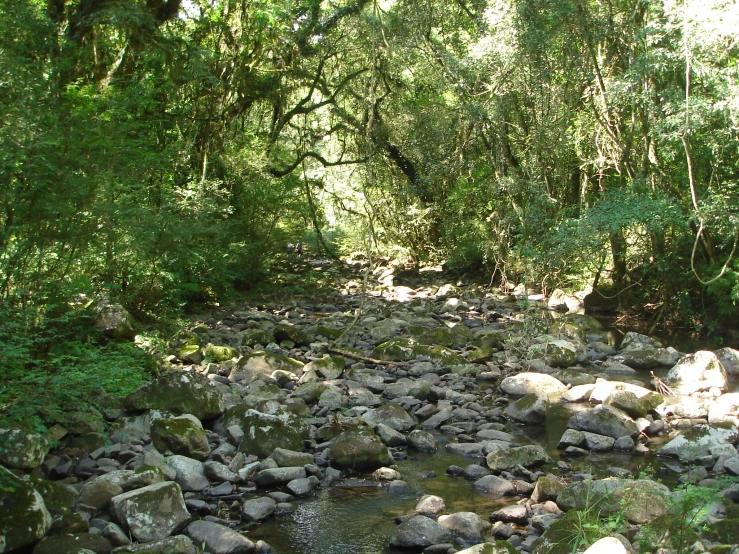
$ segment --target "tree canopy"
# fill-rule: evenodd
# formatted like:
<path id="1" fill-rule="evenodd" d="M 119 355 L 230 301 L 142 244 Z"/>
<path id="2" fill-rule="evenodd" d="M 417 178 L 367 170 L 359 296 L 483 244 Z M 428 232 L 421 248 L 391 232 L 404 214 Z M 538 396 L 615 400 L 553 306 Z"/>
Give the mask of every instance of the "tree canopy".
<path id="1" fill-rule="evenodd" d="M 328 255 L 366 248 L 413 263 L 445 263 L 448 269 L 483 271 L 494 279 L 581 290 L 590 284 L 622 304 L 703 327 L 709 319 L 735 325 L 739 295 L 737 244 L 739 237 L 739 6 L 720 0 L 432 0 L 421 3 L 405 0 L 0 0 L 0 297 L 9 305 L 43 304 L 80 293 L 109 293 L 141 314 L 171 310 L 263 281 L 275 254 L 289 241 L 305 240 Z"/>

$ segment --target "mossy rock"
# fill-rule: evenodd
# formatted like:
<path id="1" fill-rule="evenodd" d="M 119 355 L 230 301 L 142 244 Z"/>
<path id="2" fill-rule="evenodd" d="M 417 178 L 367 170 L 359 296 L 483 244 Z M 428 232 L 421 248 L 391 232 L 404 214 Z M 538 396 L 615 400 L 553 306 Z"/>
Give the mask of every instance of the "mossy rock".
<path id="1" fill-rule="evenodd" d="M 525 445 L 527 446 L 513 447 L 506 446 L 494 449 L 486 455 L 486 464 L 493 472 L 512 469 L 519 465 L 527 468 L 540 466 L 551 461 L 551 459 L 541 447 L 537 445 Z"/>
<path id="2" fill-rule="evenodd" d="M 186 345 L 179 350 L 177 354 L 178 359 L 186 363 L 190 363 L 198 365 L 202 362 L 204 358 L 199 346 L 197 345 Z"/>
<path id="3" fill-rule="evenodd" d="M 30 480 L 31 485 L 40 493 L 49 512 L 54 519 L 61 517 L 69 513 L 73 512 L 78 495 L 74 489 L 56 482 L 32 476 Z"/>
<path id="4" fill-rule="evenodd" d="M 430 348 L 428 354 L 433 360 L 436 360 L 445 365 L 452 368 L 455 366 L 466 366 L 469 362 L 468 360 L 456 352 L 448 348 L 436 345 Z"/>
<path id="5" fill-rule="evenodd" d="M 551 373 L 551 375 L 566 385 L 575 386 L 595 383 L 596 379 L 593 375 L 576 369 L 559 369 Z"/>
<path id="6" fill-rule="evenodd" d="M 239 356 L 239 352 L 234 348 L 227 346 L 222 346 L 212 345 L 214 346 L 209 346 L 204 349 L 205 361 L 216 363 L 224 362 Z"/>
<path id="7" fill-rule="evenodd" d="M 496 351 L 503 349 L 507 336 L 505 332 L 497 330 L 483 330 L 474 333 L 474 337 L 471 342 L 472 345 L 482 349 L 486 349 Z"/>
<path id="8" fill-rule="evenodd" d="M 279 324 L 273 328 L 272 333 L 277 341 L 290 341 L 299 346 L 309 346 L 314 339 L 308 333 L 297 327 L 286 324 Z"/>
<path id="9" fill-rule="evenodd" d="M 568 367 L 577 364 L 577 349 L 574 344 L 568 341 L 559 339 L 548 339 L 546 342 L 532 345 L 529 349 L 529 353 L 535 357 L 543 357 L 548 365 L 555 367 Z"/>
<path id="10" fill-rule="evenodd" d="M 181 329 L 170 339 L 169 343 L 170 347 L 176 350 L 186 346 L 195 346 L 200 347 L 202 344 L 202 338 L 192 330 L 188 329 Z"/>
<path id="11" fill-rule="evenodd" d="M 393 459 L 389 450 L 370 428 L 358 427 L 343 432 L 332 440 L 332 445 L 328 448 L 332 466 L 342 469 L 372 469 L 393 463 Z"/>
<path id="12" fill-rule="evenodd" d="M 438 345 L 451 348 L 452 347 L 460 347 L 467 343 L 467 339 L 459 334 L 455 335 L 452 330 L 446 327 L 438 327 L 433 329 L 425 329 L 418 337 L 419 344 L 431 346 Z"/>
<path id="13" fill-rule="evenodd" d="M 262 329 L 246 329 L 243 333 L 241 342 L 242 346 L 253 347 L 258 345 L 265 346 L 276 341 L 274 334 Z"/>
<path id="14" fill-rule="evenodd" d="M 36 433 L 32 433 L 19 429 L 0 429 L 0 463 L 12 468 L 25 469 L 32 469 L 39 466 L 43 461 L 50 448 L 49 442 L 43 436 Z"/>
<path id="15" fill-rule="evenodd" d="M 269 375 L 276 370 L 280 370 L 287 371 L 294 374 L 297 374 L 303 371 L 304 364 L 283 354 L 263 351 L 254 351 L 246 359 L 241 362 L 243 368 L 253 373 Z"/>
<path id="16" fill-rule="evenodd" d="M 553 336 L 559 338 L 578 341 L 583 343 L 586 342 L 586 331 L 577 325 L 566 321 L 558 320 L 555 321 L 549 326 L 548 333 Z"/>
<path id="17" fill-rule="evenodd" d="M 41 494 L 33 487 L 31 483 L 20 479 L 4 467 L 0 466 L 0 550 L 4 552 L 15 550 L 34 543 L 46 535 L 52 524 L 52 517 L 44 502 Z"/>
<path id="18" fill-rule="evenodd" d="M 342 334 L 342 330 L 329 327 L 325 326 L 318 326 L 313 329 L 313 334 L 316 336 L 321 336 L 326 338 L 330 340 L 335 340 L 339 338 Z"/>
<path id="19" fill-rule="evenodd" d="M 111 552 L 112 546 L 109 541 L 99 534 L 85 533 L 76 533 L 78 534 L 56 535 L 47 537 L 34 548 L 33 554 L 75 554 L 82 551 L 89 552 L 94 552 L 98 554 L 107 554 Z"/>
<path id="20" fill-rule="evenodd" d="M 154 420 L 151 426 L 151 437 L 155 447 L 161 452 L 171 451 L 173 454 L 186 456 L 201 461 L 205 460 L 210 454 L 210 449 L 205 431 L 200 423 L 187 416 L 175 418 Z"/>
<path id="21" fill-rule="evenodd" d="M 492 349 L 486 348 L 478 348 L 468 353 L 467 360 L 472 363 L 483 363 L 492 360 L 493 357 L 496 351 Z"/>
<path id="22" fill-rule="evenodd" d="M 176 415 L 192 414 L 202 421 L 213 419 L 221 415 L 225 410 L 225 402 L 224 397 L 217 385 L 206 377 L 197 373 L 172 372 L 161 377 L 125 397 L 124 405 L 127 409 L 135 411 L 143 411 L 149 409 L 168 411 Z"/>
<path id="23" fill-rule="evenodd" d="M 254 454 L 260 457 L 267 457 L 276 447 L 299 451 L 303 450 L 303 440 L 310 438 L 310 427 L 303 419 L 288 411 L 276 413 L 266 413 L 255 410 L 243 405 L 231 407 L 214 425 L 214 431 L 223 434 L 230 425 L 238 425 L 245 434 L 240 447 L 241 451 Z"/>
<path id="24" fill-rule="evenodd" d="M 292 398 L 302 399 L 305 403 L 310 404 L 315 403 L 326 388 L 326 384 L 322 382 L 309 382 L 301 385 L 291 393 Z"/>
<path id="25" fill-rule="evenodd" d="M 346 363 L 345 357 L 337 356 L 325 356 L 327 357 L 312 361 L 305 366 L 305 371 L 313 370 L 324 379 L 337 379 L 344 370 Z"/>
<path id="26" fill-rule="evenodd" d="M 416 340 L 409 338 L 395 338 L 382 343 L 375 347 L 372 352 L 372 357 L 384 361 L 410 361 L 425 355 L 429 355 L 429 348 L 418 344 Z"/>

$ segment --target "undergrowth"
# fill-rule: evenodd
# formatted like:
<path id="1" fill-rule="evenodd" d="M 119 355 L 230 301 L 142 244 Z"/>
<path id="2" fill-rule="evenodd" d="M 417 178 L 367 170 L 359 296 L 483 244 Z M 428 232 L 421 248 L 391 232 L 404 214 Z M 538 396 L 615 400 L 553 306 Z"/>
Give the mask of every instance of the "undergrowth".
<path id="1" fill-rule="evenodd" d="M 69 411 L 96 412 L 95 408 L 104 394 L 123 395 L 131 392 L 149 380 L 154 366 L 151 357 L 131 343 L 108 342 L 94 328 L 90 311 L 85 309 L 60 306 L 37 308 L 19 308 L 0 304 L 0 374 L 0 425 L 18 427 L 34 431 L 41 432 L 54 423 L 64 424 Z"/>

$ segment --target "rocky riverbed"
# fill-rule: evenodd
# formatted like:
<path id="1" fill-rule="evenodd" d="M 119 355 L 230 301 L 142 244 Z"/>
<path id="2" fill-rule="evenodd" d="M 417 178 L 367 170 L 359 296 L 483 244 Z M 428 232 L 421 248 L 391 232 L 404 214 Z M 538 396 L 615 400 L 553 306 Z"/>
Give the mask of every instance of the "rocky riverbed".
<path id="1" fill-rule="evenodd" d="M 302 533 L 318 520 L 334 522 L 347 545 L 358 528 L 377 535 L 378 518 L 387 520 L 388 535 L 350 552 L 412 551 L 429 553 L 568 552 L 585 550 L 586 517 L 596 513 L 598 552 L 734 552 L 739 541 L 739 488 L 731 478 L 739 474 L 739 394 L 731 392 L 732 378 L 739 374 L 739 352 L 730 348 L 686 354 L 639 333 L 628 333 L 617 347 L 595 318 L 564 310 L 577 309 L 579 300 L 560 291 L 545 300 L 519 288 L 511 294 L 475 286 L 395 284 L 390 273 L 376 272 L 377 284 L 365 291 L 357 278 L 320 301 L 216 309 L 170 338 L 166 372 L 129 397 L 100 399 L 112 431 L 81 414 L 74 428 L 54 427 L 46 437 L 0 428 L 0 552 L 67 553 L 240 553 L 335 552 L 329 544 L 290 542 L 278 548 L 281 521 L 294 523 L 299 513 Z M 372 526 L 309 515 L 313 509 L 329 510 L 338 490 L 367 501 L 367 513 L 352 512 L 349 518 L 372 520 Z M 410 475 L 415 459 L 437 468 Z M 563 432 L 549 445 L 542 430 L 556 428 Z M 377 498 L 395 509 L 377 512 Z M 679 534 L 687 524 L 696 532 Z"/>

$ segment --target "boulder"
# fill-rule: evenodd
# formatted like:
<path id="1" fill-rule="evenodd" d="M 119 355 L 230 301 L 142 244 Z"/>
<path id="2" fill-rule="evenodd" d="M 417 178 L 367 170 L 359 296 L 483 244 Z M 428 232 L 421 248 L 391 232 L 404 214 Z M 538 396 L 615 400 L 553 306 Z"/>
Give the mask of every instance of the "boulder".
<path id="1" fill-rule="evenodd" d="M 197 550 L 190 538 L 184 535 L 176 535 L 159 540 L 141 544 L 134 544 L 118 547 L 113 550 L 111 554 L 197 554 Z"/>
<path id="2" fill-rule="evenodd" d="M 312 361 L 305 366 L 304 371 L 314 370 L 321 378 L 330 380 L 333 379 L 338 379 L 344 370 L 346 363 L 345 358 L 338 356 L 326 356 L 323 358 Z"/>
<path id="3" fill-rule="evenodd" d="M 172 453 L 199 460 L 205 460 L 211 453 L 206 434 L 201 422 L 194 416 L 187 414 L 176 418 L 166 419 L 159 419 L 152 422 L 151 429 L 151 438 L 156 448 L 161 452 L 171 451 Z"/>
<path id="4" fill-rule="evenodd" d="M 546 413 L 550 405 L 549 399 L 533 393 L 530 393 L 510 404 L 505 410 L 504 414 L 514 421 L 527 424 L 534 424 L 543 423 L 546 417 Z"/>
<path id="5" fill-rule="evenodd" d="M 725 347 L 715 351 L 714 353 L 724 368 L 727 374 L 733 376 L 739 376 L 739 351 L 729 347 Z"/>
<path id="6" fill-rule="evenodd" d="M 375 426 L 374 431 L 384 444 L 391 447 L 404 445 L 408 442 L 406 437 L 401 433 L 381 423 Z"/>
<path id="7" fill-rule="evenodd" d="M 438 517 L 437 522 L 444 528 L 456 539 L 460 540 L 464 543 L 480 543 L 483 539 L 483 535 L 486 525 L 480 516 L 473 512 L 459 512 L 448 515 L 442 515 Z"/>
<path id="8" fill-rule="evenodd" d="M 187 533 L 197 545 L 204 546 L 204 551 L 214 554 L 252 554 L 256 552 L 255 544 L 250 540 L 240 533 L 218 523 L 202 520 L 191 522 L 187 529 Z"/>
<path id="9" fill-rule="evenodd" d="M 25 469 L 32 469 L 40 466 L 43 462 L 49 450 L 49 444 L 45 437 L 36 433 L 26 432 L 19 429 L 0 429 L 0 463 L 10 468 Z"/>
<path id="10" fill-rule="evenodd" d="M 27 481 L 22 480 L 6 468 L 0 466 L 0 483 L 4 486 L 0 486 L 0 552 L 13 551 L 34 543 L 45 536 L 52 524 L 52 517 L 40 493 Z"/>
<path id="11" fill-rule="evenodd" d="M 46 537 L 34 547 L 32 554 L 109 554 L 112 548 L 111 543 L 105 538 L 99 534 L 95 534 L 86 532 L 79 532 L 61 535 L 51 535 Z"/>
<path id="12" fill-rule="evenodd" d="M 446 507 L 444 500 L 440 497 L 435 495 L 428 495 L 426 494 L 421 497 L 416 504 L 414 511 L 419 514 L 434 518 L 444 511 Z"/>
<path id="13" fill-rule="evenodd" d="M 603 402 L 604 405 L 609 405 L 622 411 L 634 419 L 646 416 L 648 412 L 653 410 L 664 402 L 664 397 L 658 393 L 651 392 L 639 398 L 633 392 L 626 390 L 614 390 Z"/>
<path id="14" fill-rule="evenodd" d="M 180 455 L 174 455 L 166 459 L 166 464 L 176 471 L 176 476 L 175 480 L 184 491 L 191 492 L 196 492 L 204 490 L 209 486 L 209 482 L 205 474 L 204 465 L 202 462 Z"/>
<path id="15" fill-rule="evenodd" d="M 242 406 L 238 406 L 228 412 L 221 424 L 223 425 L 236 423 L 243 430 L 244 435 L 238 447 L 239 451 L 248 454 L 252 454 L 262 458 L 269 456 L 277 448 L 282 448 L 288 450 L 303 450 L 303 439 L 307 438 L 308 428 L 302 419 L 289 412 L 283 412 L 276 414 L 268 414 L 252 409 L 246 409 Z"/>
<path id="16" fill-rule="evenodd" d="M 328 452 L 332 466 L 342 469 L 372 469 L 391 464 L 393 459 L 389 450 L 380 440 L 371 429 L 364 427 L 355 427 L 344 431 L 334 438 Z"/>
<path id="17" fill-rule="evenodd" d="M 729 393 L 721 396 L 709 405 L 708 413 L 707 415 L 709 424 L 714 425 L 729 424 L 739 428 L 739 393 Z"/>
<path id="18" fill-rule="evenodd" d="M 270 457 L 281 467 L 301 467 L 307 464 L 312 464 L 314 461 L 313 455 L 309 453 L 289 450 L 281 448 L 276 448 L 272 453 Z"/>
<path id="19" fill-rule="evenodd" d="M 399 432 L 408 432 L 415 424 L 413 419 L 400 404 L 391 401 L 375 409 L 369 410 L 362 414 L 361 418 L 371 425 L 382 423 Z"/>
<path id="20" fill-rule="evenodd" d="M 597 509 L 604 516 L 621 512 L 630 523 L 640 524 L 648 522 L 668 512 L 670 498 L 670 489 L 664 485 L 647 479 L 634 480 L 630 479 L 609 478 L 601 480 L 575 482 L 561 491 L 557 497 L 557 505 L 565 511 L 572 510 Z"/>
<path id="21" fill-rule="evenodd" d="M 622 541 L 615 537 L 605 537 L 598 540 L 589 547 L 583 554 L 630 554 L 630 550 L 626 547 Z"/>
<path id="22" fill-rule="evenodd" d="M 228 361 L 239 356 L 239 351 L 232 347 L 221 345 L 208 345 L 203 351 L 205 361 L 211 363 L 219 363 Z"/>
<path id="23" fill-rule="evenodd" d="M 635 422 L 625 413 L 611 406 L 606 406 L 602 405 L 590 410 L 579 412 L 573 415 L 568 422 L 568 427 L 574 429 L 609 436 L 616 439 L 622 436 L 634 436 L 638 434 L 639 430 Z"/>
<path id="24" fill-rule="evenodd" d="M 551 459 L 541 447 L 537 445 L 530 445 L 515 447 L 491 444 L 488 448 L 489 451 L 486 456 L 486 464 L 491 470 L 495 472 L 512 469 L 519 465 L 527 468 L 532 467 L 537 467 L 546 463 L 551 462 Z"/>
<path id="25" fill-rule="evenodd" d="M 94 324 L 96 328 L 104 334 L 114 339 L 134 340 L 138 326 L 132 315 L 120 304 L 111 303 L 106 297 L 96 303 L 95 308 Z"/>
<path id="26" fill-rule="evenodd" d="M 118 495 L 111 500 L 111 511 L 119 523 L 139 542 L 148 542 L 165 538 L 182 529 L 190 520 L 190 516 L 186 508 L 180 487 L 174 482 L 162 482 Z"/>
<path id="27" fill-rule="evenodd" d="M 554 501 L 560 493 L 567 485 L 555 477 L 547 475 L 548 476 L 540 476 L 537 480 L 531 496 L 531 503 L 542 503 L 548 501 Z"/>
<path id="28" fill-rule="evenodd" d="M 311 475 L 304 478 L 295 479 L 287 483 L 286 487 L 289 493 L 296 497 L 301 498 L 309 495 L 320 483 L 319 479 L 315 475 Z"/>
<path id="29" fill-rule="evenodd" d="M 273 499 L 269 497 L 260 497 L 258 498 L 250 499 L 244 502 L 241 513 L 242 519 L 248 522 L 253 521 L 260 521 L 265 519 L 272 515 L 275 511 L 278 503 Z"/>
<path id="30" fill-rule="evenodd" d="M 412 549 L 422 549 L 436 544 L 449 542 L 451 539 L 451 533 L 434 520 L 422 515 L 417 515 L 402 523 L 392 531 L 390 542 L 390 547 Z"/>
<path id="31" fill-rule="evenodd" d="M 545 343 L 532 345 L 529 349 L 529 354 L 535 357 L 543 357 L 546 363 L 553 367 L 568 367 L 577 364 L 577 347 L 571 342 L 566 340 L 549 338 Z"/>
<path id="32" fill-rule="evenodd" d="M 185 373 L 176 371 L 165 375 L 140 388 L 124 398 L 123 403 L 126 408 L 135 411 L 142 411 L 152 409 L 170 412 L 177 415 L 191 414 L 202 421 L 211 420 L 221 415 L 225 410 L 225 398 L 215 382 L 197 373 Z"/>
<path id="33" fill-rule="evenodd" d="M 516 494 L 516 487 L 514 483 L 498 476 L 492 475 L 488 475 L 479 479 L 474 482 L 474 487 L 478 492 L 499 496 L 510 496 Z"/>
<path id="34" fill-rule="evenodd" d="M 242 333 L 241 345 L 253 348 L 259 345 L 263 347 L 271 343 L 275 342 L 275 338 L 273 334 L 263 329 L 247 329 Z"/>
<path id="35" fill-rule="evenodd" d="M 425 356 L 429 355 L 429 349 L 425 346 L 420 345 L 417 341 L 411 338 L 393 338 L 375 347 L 372 352 L 371 356 L 376 359 L 387 361 L 411 361 L 421 356 Z"/>
<path id="36" fill-rule="evenodd" d="M 412 431 L 408 436 L 408 441 L 409 447 L 421 452 L 432 453 L 436 452 L 438 444 L 434 436 L 426 431 L 417 429 Z"/>
<path id="37" fill-rule="evenodd" d="M 308 346 L 313 342 L 313 338 L 306 332 L 295 326 L 287 324 L 279 324 L 272 329 L 272 333 L 277 341 L 289 341 L 293 343 L 297 346 Z"/>
<path id="38" fill-rule="evenodd" d="M 427 398 L 430 392 L 430 385 L 428 381 L 420 379 L 403 379 L 386 386 L 383 394 L 389 399 L 393 400 L 402 397 L 411 397 L 423 400 Z"/>
<path id="39" fill-rule="evenodd" d="M 558 396 L 565 392 L 567 388 L 563 383 L 550 375 L 532 372 L 522 373 L 504 378 L 500 384 L 500 390 L 506 394 L 517 396 L 524 396 L 532 393 L 541 396 Z"/>
<path id="40" fill-rule="evenodd" d="M 667 443 L 657 452 L 657 456 L 678 457 L 682 462 L 689 463 L 702 459 L 712 451 L 726 444 L 736 444 L 739 440 L 739 430 L 732 425 L 723 426 L 696 425 Z"/>
<path id="41" fill-rule="evenodd" d="M 620 347 L 621 351 L 628 351 L 641 350 L 655 348 L 661 348 L 662 344 L 657 339 L 635 332 L 627 332 L 622 341 Z"/>
<path id="42" fill-rule="evenodd" d="M 295 479 L 306 478 L 306 470 L 302 467 L 282 467 L 278 468 L 270 468 L 259 471 L 256 477 L 256 484 L 260 487 L 265 487 L 285 484 Z"/>
<path id="43" fill-rule="evenodd" d="M 632 384 L 620 381 L 610 381 L 598 378 L 596 382 L 595 387 L 592 391 L 589 399 L 592 404 L 604 403 L 607 398 L 615 392 L 620 391 L 631 392 L 638 398 L 642 398 L 655 392 L 642 386 Z"/>
<path id="44" fill-rule="evenodd" d="M 286 371 L 291 374 L 297 374 L 303 371 L 304 365 L 303 363 L 288 357 L 283 354 L 263 351 L 254 351 L 246 359 L 240 362 L 241 368 L 254 375 L 270 375 L 277 370 Z"/>
<path id="45" fill-rule="evenodd" d="M 713 389 L 725 390 L 727 386 L 727 375 L 721 363 L 714 353 L 707 351 L 700 351 L 684 356 L 669 372 L 665 380 L 675 393 L 688 395 Z"/>
<path id="46" fill-rule="evenodd" d="M 547 302 L 548 309 L 576 312 L 580 310 L 584 307 L 583 301 L 575 295 L 567 293 L 561 289 L 555 289 L 552 293 Z"/>

